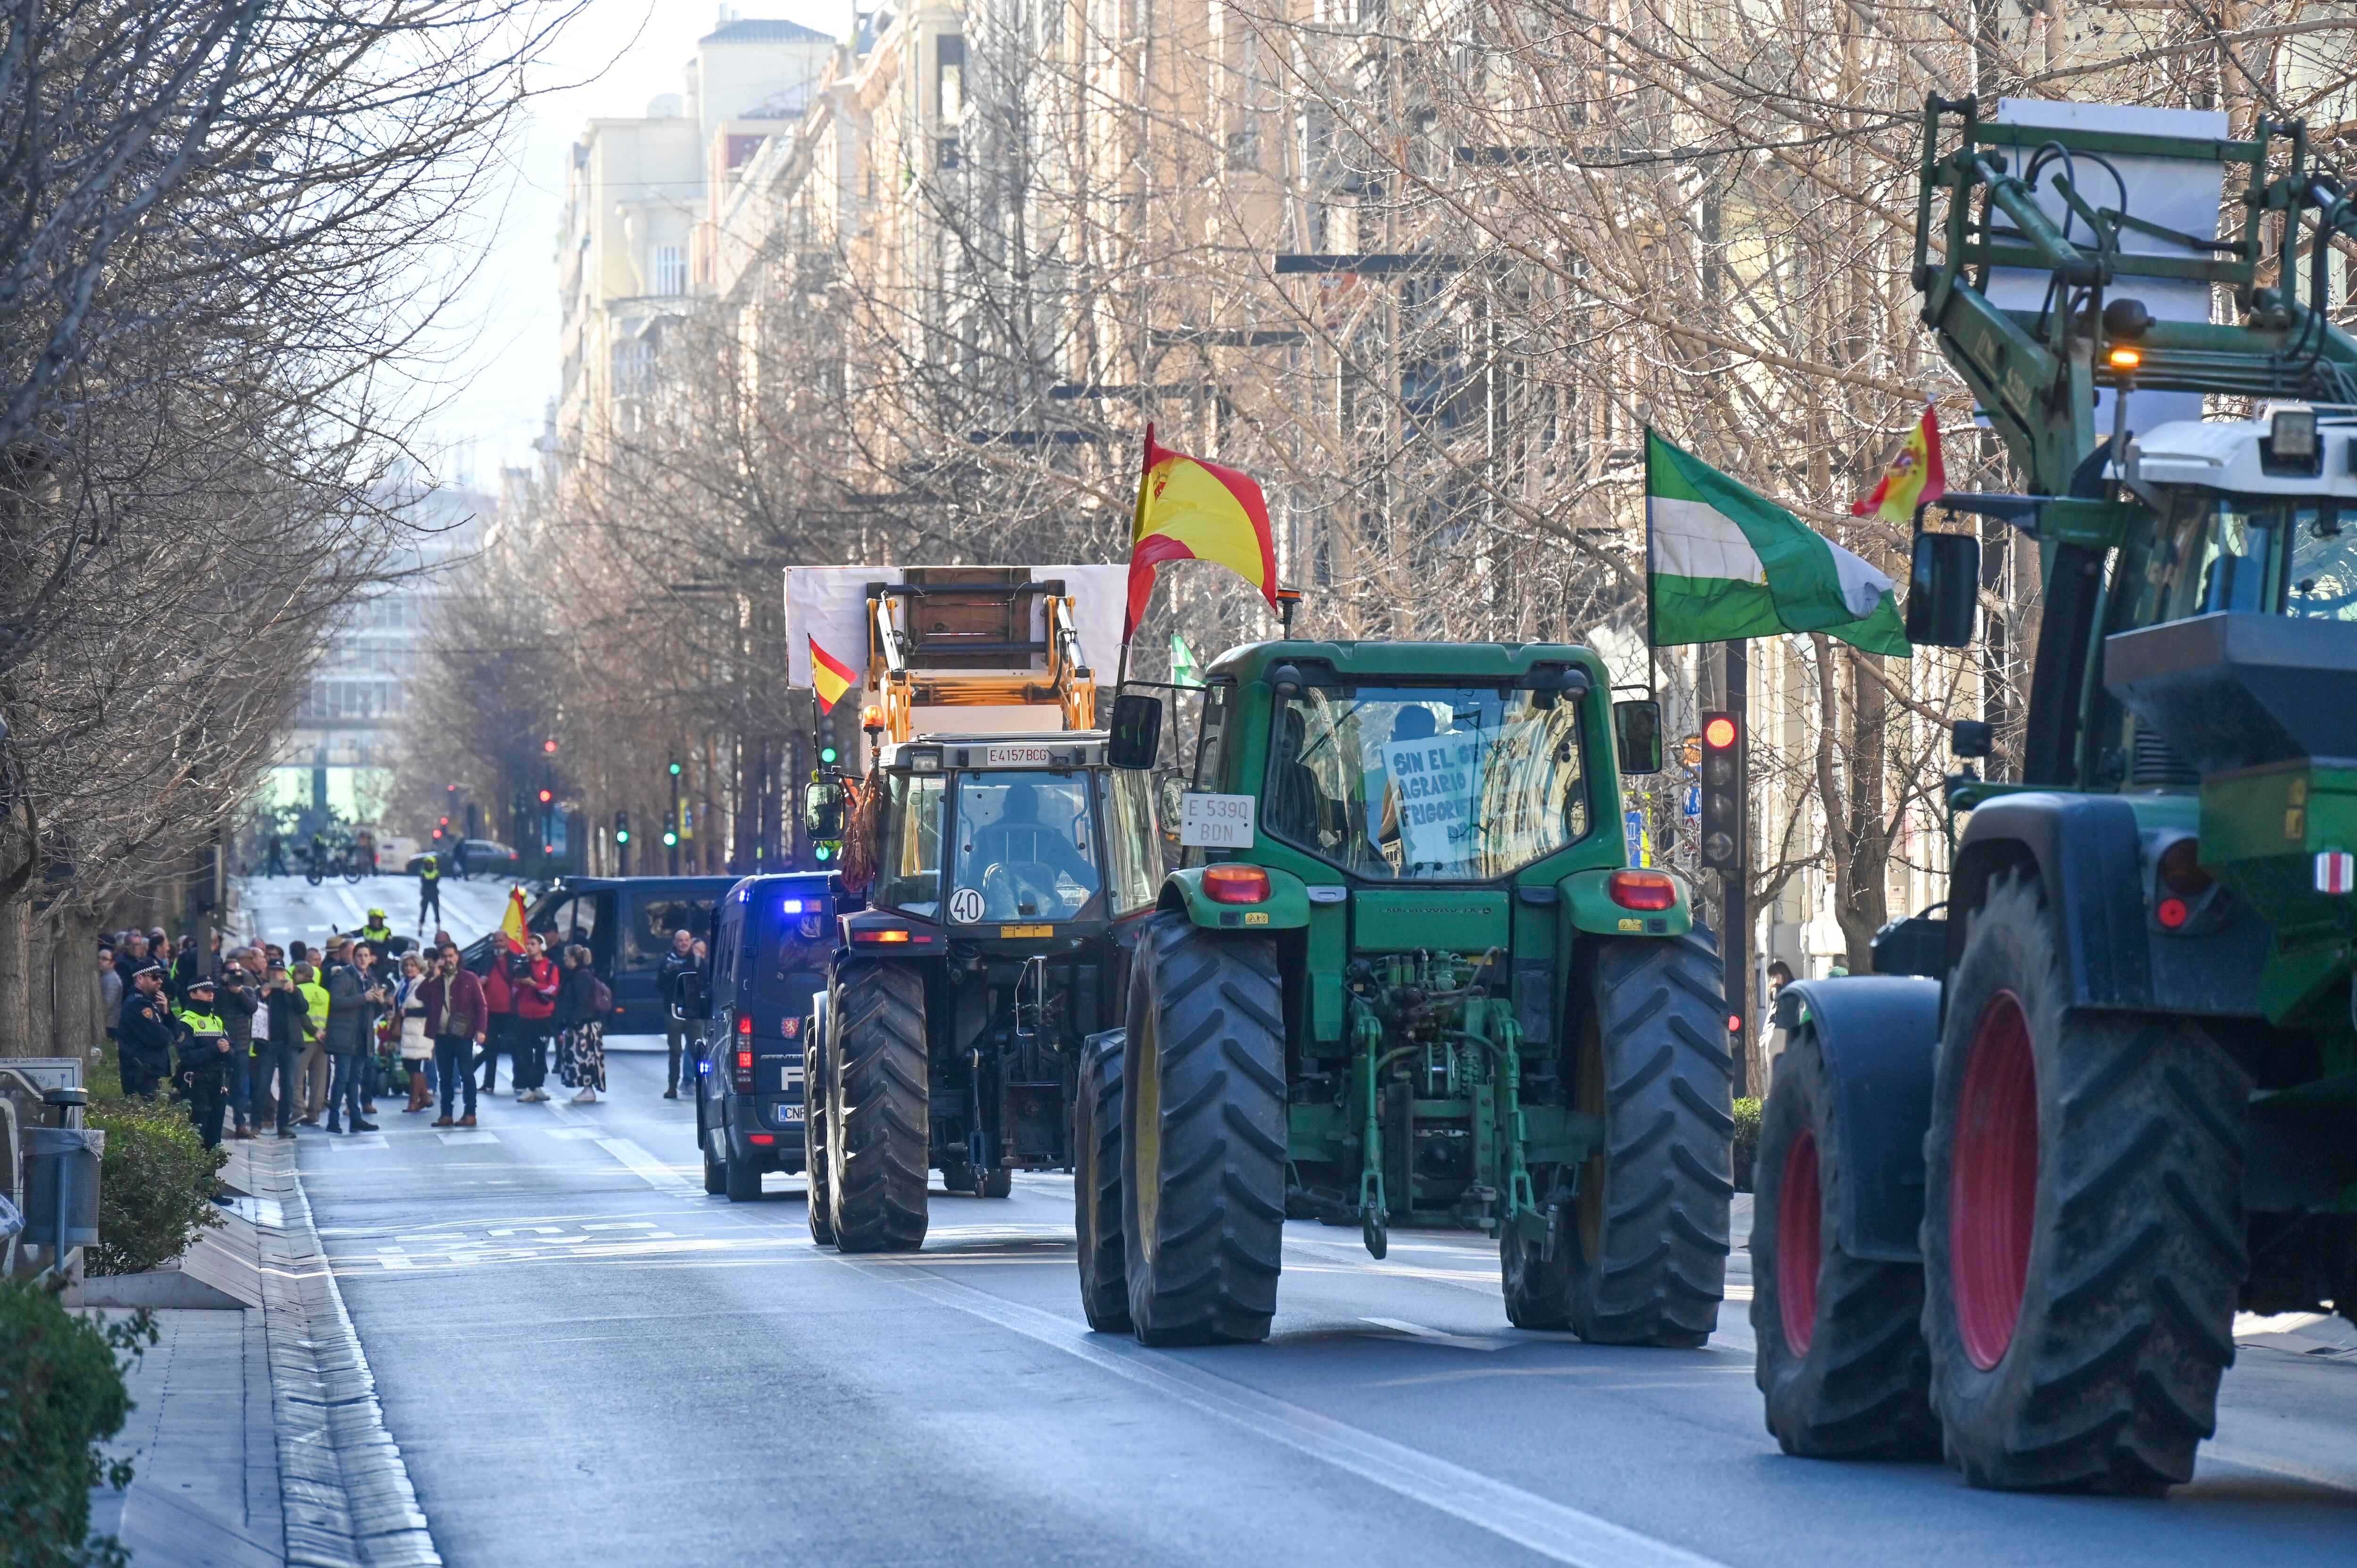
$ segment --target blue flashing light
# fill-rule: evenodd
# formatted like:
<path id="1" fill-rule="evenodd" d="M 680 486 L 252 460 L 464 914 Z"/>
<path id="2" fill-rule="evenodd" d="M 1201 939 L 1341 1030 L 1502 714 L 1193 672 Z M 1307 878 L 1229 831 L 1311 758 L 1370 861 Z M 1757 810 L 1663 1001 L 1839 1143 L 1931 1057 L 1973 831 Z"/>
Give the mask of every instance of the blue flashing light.
<path id="1" fill-rule="evenodd" d="M 806 905 L 802 899 L 786 899 L 781 902 L 780 908 L 781 914 L 790 915 L 798 915 L 805 911 Z"/>

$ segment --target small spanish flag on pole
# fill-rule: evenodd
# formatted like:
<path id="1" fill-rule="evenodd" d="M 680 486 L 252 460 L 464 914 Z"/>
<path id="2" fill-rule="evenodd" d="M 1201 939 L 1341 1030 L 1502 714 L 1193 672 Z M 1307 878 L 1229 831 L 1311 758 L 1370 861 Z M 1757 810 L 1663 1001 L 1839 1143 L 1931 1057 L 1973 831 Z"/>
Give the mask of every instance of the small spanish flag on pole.
<path id="1" fill-rule="evenodd" d="M 834 706 L 856 682 L 854 671 L 817 644 L 814 638 L 808 638 L 812 660 L 812 681 L 813 692 L 823 712 L 831 712 Z"/>
<path id="2" fill-rule="evenodd" d="M 525 895 L 522 886 L 511 887 L 509 904 L 498 931 L 510 953 L 520 954 L 524 950 L 527 935 L 525 918 Z"/>
<path id="3" fill-rule="evenodd" d="M 1920 509 L 1936 503 L 1945 493 L 1944 467 L 1936 409 L 1927 401 L 1921 418 L 1872 493 L 1850 508 L 1854 516 L 1876 515 L 1894 523 L 1910 523 Z"/>
<path id="4" fill-rule="evenodd" d="M 1142 618 L 1162 564 L 1188 558 L 1213 562 L 1229 568 L 1256 588 L 1274 610 L 1278 607 L 1272 530 L 1265 501 L 1257 482 L 1237 470 L 1159 448 L 1150 424 L 1146 432 L 1140 485 L 1135 518 L 1123 641 L 1125 651 Z"/>

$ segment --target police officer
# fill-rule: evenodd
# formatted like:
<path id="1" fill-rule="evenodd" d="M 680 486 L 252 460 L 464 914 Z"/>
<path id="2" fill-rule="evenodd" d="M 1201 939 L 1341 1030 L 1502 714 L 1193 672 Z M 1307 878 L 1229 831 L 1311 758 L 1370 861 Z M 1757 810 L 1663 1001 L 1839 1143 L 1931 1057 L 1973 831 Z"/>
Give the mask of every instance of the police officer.
<path id="1" fill-rule="evenodd" d="M 177 1034 L 163 996 L 166 972 L 160 964 L 150 963 L 134 972 L 132 992 L 125 995 L 117 1026 L 119 1071 L 125 1095 L 153 1099 L 162 1082 L 170 1075 L 172 1047 Z"/>
<path id="2" fill-rule="evenodd" d="M 431 909 L 437 922 L 441 916 L 439 898 L 439 885 L 442 875 L 437 853 L 428 851 L 422 856 L 419 868 L 420 907 L 418 924 L 421 936 L 432 929 L 426 923 L 427 911 Z"/>
<path id="3" fill-rule="evenodd" d="M 383 953 L 394 935 L 386 921 L 385 911 L 380 908 L 371 908 L 367 912 L 367 921 L 357 932 L 358 939 L 369 944 L 374 952 Z"/>
<path id="4" fill-rule="evenodd" d="M 233 1058 L 226 1024 L 216 1009 L 216 984 L 210 978 L 199 977 L 185 986 L 183 1004 L 174 1011 L 178 1035 L 179 1070 L 176 1080 L 186 1098 L 204 1147 L 209 1150 L 220 1145 L 228 1100 L 228 1073 Z"/>

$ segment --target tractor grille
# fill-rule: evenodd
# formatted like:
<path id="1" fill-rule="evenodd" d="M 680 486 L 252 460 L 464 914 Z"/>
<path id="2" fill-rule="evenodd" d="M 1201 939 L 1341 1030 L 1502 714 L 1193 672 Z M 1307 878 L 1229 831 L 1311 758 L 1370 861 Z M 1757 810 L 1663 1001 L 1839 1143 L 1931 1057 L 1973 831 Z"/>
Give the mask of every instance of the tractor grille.
<path id="1" fill-rule="evenodd" d="M 2198 774 L 2159 735 L 2137 722 L 2134 733 L 2134 756 L 2129 783 L 2150 786 L 2177 785 L 2192 786 L 2200 782 Z"/>

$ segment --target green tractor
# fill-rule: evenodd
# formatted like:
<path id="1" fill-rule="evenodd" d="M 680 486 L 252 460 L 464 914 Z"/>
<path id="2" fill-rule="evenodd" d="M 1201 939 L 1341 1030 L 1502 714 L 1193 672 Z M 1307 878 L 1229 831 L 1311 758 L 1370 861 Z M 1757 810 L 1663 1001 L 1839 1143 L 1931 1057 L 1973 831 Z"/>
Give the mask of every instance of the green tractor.
<path id="1" fill-rule="evenodd" d="M 1728 1247 L 1732 1059 L 1716 951 L 1676 875 L 1629 864 L 1618 773 L 1659 770 L 1659 709 L 1649 702 L 1609 704 L 1606 669 L 1587 649 L 1550 645 L 1280 641 L 1232 650 L 1209 668 L 1190 786 L 1168 803 L 1187 849 L 1136 940 L 1125 1030 L 1098 1036 L 1083 1058 L 1076 1107 L 1076 1211 L 1082 1302 L 1091 1326 L 1162 1346 L 1264 1339 L 1271 1327 L 1287 1215 L 1356 1225 L 1378 1259 L 1394 1224 L 1480 1230 L 1499 1239 L 1507 1315 L 1515 1325 L 1620 1344 L 1699 1347 L 1715 1328 Z M 1146 767 L 1158 751 L 1160 700 L 1134 692 L 1117 700 L 1112 761 Z"/>
<path id="2" fill-rule="evenodd" d="M 1758 1368 L 1769 1427 L 1789 1452 L 1829 1457 L 1943 1454 L 1975 1486 L 2151 1492 L 2190 1478 L 2233 1349 L 2235 1311 L 2357 1310 L 2357 1040 L 2350 990 L 2357 899 L 2357 345 L 2326 319 L 2330 248 L 2357 231 L 2351 196 L 2309 166 L 2301 126 L 2263 122 L 2253 142 L 2224 140 L 2224 117 L 2009 101 L 1987 122 L 1970 102 L 1927 105 L 1916 270 L 1926 324 L 1986 411 L 2029 493 L 1950 497 L 1944 504 L 2027 530 L 2037 542 L 2045 588 L 2019 783 L 1951 778 L 1957 835 L 1945 918 L 1900 921 L 1877 943 L 1877 975 L 1792 985 L 1778 1001 L 1789 1036 L 1764 1112 L 1752 1240 Z M 1908 620 L 1918 643 L 1965 646 L 1982 579 L 1973 536 L 1925 534 L 1916 543 Z M 2266 401 L 2258 419 L 2202 420 L 2202 395 Z M 2242 209 L 2238 234 L 2213 238 L 2222 168 Z M 1958 725 L 1959 755 L 1988 752 L 1986 724 Z M 2232 297 L 2237 319 L 2212 321 L 2212 293 Z"/>

